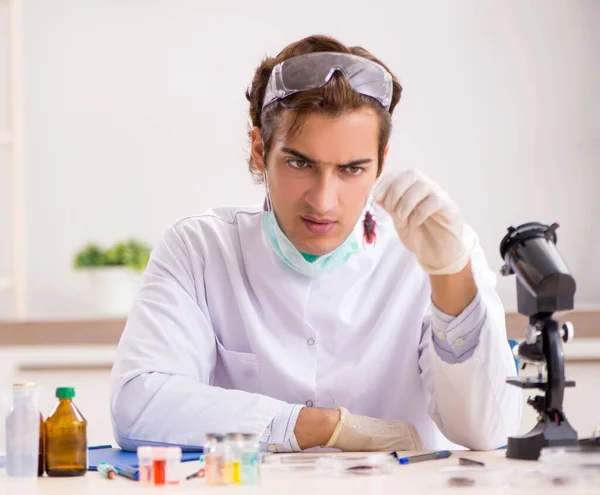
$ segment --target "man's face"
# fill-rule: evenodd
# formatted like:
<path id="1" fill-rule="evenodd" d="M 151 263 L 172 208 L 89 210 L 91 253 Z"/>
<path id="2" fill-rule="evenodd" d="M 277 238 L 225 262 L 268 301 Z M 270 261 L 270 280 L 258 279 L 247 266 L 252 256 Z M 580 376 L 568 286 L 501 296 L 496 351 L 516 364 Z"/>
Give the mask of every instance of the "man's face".
<path id="1" fill-rule="evenodd" d="M 331 252 L 343 243 L 359 220 L 377 176 L 379 122 L 376 113 L 367 107 L 333 118 L 316 113 L 307 116 L 299 131 L 288 136 L 281 132 L 275 134 L 266 166 L 266 174 L 272 205 L 280 227 L 297 249 L 307 254 L 322 255 Z M 280 127 L 288 130 L 290 114 L 286 114 Z M 257 149 L 253 142 L 253 152 Z"/>

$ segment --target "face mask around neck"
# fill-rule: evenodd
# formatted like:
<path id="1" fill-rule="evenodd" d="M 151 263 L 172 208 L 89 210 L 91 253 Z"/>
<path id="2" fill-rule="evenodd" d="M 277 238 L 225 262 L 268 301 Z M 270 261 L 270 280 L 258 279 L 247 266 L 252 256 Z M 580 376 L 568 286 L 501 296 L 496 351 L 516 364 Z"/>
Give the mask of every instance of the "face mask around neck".
<path id="1" fill-rule="evenodd" d="M 330 253 L 320 256 L 315 260 L 311 262 L 307 260 L 303 254 L 295 247 L 281 229 L 273 211 L 271 209 L 262 213 L 262 225 L 263 231 L 277 255 L 290 267 L 299 273 L 311 278 L 319 278 L 336 270 L 345 264 L 350 258 L 354 254 L 360 250 L 354 229 L 350 235 L 340 246 Z"/>

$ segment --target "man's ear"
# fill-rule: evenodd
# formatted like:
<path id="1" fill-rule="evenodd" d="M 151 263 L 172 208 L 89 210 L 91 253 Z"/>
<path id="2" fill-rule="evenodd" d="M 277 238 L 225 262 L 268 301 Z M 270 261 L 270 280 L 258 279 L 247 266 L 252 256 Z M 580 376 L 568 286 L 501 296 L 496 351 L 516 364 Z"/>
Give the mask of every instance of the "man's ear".
<path id="1" fill-rule="evenodd" d="M 381 165 L 380 169 L 379 169 L 377 177 L 378 177 L 382 174 L 385 167 L 387 161 L 387 157 L 389 149 L 389 143 L 385 148 L 383 153 Z"/>
<path id="2" fill-rule="evenodd" d="M 252 160 L 257 170 L 264 175 L 265 171 L 266 165 L 264 161 L 264 144 L 261 133 L 260 128 L 254 127 L 251 132 L 250 136 L 251 140 L 251 152 Z"/>

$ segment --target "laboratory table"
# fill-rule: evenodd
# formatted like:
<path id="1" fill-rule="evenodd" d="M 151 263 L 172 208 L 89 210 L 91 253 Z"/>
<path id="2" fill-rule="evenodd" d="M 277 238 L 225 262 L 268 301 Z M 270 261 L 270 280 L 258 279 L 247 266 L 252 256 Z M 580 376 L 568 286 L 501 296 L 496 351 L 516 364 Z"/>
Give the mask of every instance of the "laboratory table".
<path id="1" fill-rule="evenodd" d="M 242 495 L 255 493 L 266 494 L 300 494 L 329 495 L 333 494 L 358 495 L 384 494 L 389 495 L 413 494 L 418 495 L 456 493 L 474 494 L 485 493 L 506 493 L 549 494 L 600 493 L 600 485 L 583 488 L 537 484 L 527 475 L 541 465 L 536 461 L 522 461 L 507 459 L 503 450 L 490 452 L 455 452 L 450 458 L 405 465 L 394 465 L 391 474 L 366 476 L 346 474 L 338 477 L 321 475 L 316 472 L 304 471 L 285 471 L 276 463 L 263 464 L 261 468 L 261 484 L 253 486 L 230 485 L 226 486 L 207 486 L 201 478 L 192 479 L 175 486 L 145 486 L 122 477 L 112 480 L 105 479 L 98 472 L 89 472 L 84 476 L 76 478 L 39 478 L 32 482 L 15 481 L 6 477 L 5 470 L 0 471 L 0 495 L 52 494 L 71 495 L 88 494 L 92 495 L 109 494 L 120 495 L 162 493 L 218 493 L 224 495 L 237 494 Z M 487 466 L 474 468 L 484 470 L 505 470 L 506 485 L 500 488 L 476 487 L 449 488 L 440 481 L 440 473 L 443 468 L 458 467 L 458 457 L 466 457 L 484 462 Z M 199 462 L 181 463 L 181 472 L 184 477 L 197 469 Z M 525 476 L 526 483 L 519 487 L 511 480 L 520 479 L 518 475 Z"/>

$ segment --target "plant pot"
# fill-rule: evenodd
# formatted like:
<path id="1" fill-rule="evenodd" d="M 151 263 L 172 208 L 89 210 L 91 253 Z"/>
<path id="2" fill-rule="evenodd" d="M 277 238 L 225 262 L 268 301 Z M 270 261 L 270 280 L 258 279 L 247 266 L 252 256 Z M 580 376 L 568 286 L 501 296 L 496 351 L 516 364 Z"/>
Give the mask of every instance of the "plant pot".
<path id="1" fill-rule="evenodd" d="M 141 279 L 141 274 L 128 267 L 122 266 L 104 266 L 100 267 L 84 269 L 89 283 L 89 291 L 92 310 L 97 316 L 115 318 L 127 317 L 131 309 L 140 289 Z"/>

